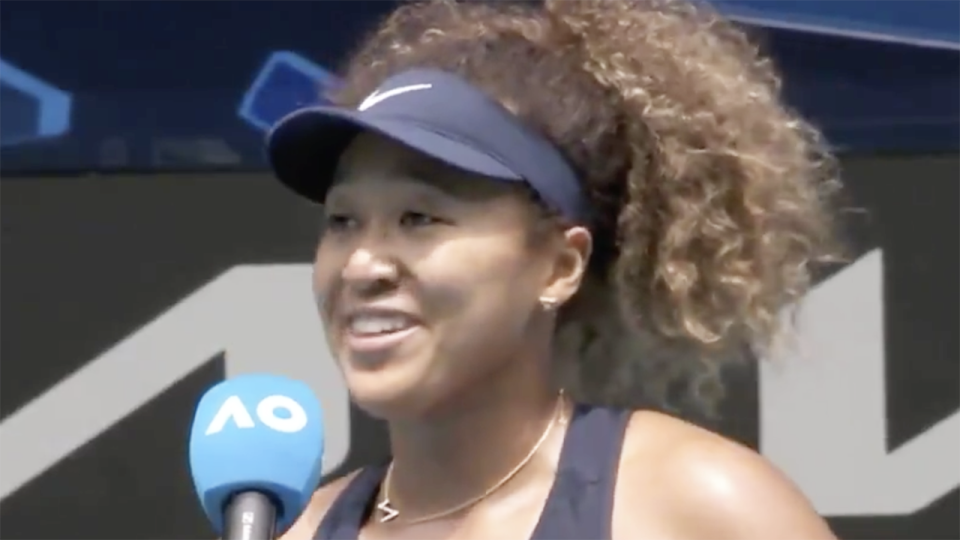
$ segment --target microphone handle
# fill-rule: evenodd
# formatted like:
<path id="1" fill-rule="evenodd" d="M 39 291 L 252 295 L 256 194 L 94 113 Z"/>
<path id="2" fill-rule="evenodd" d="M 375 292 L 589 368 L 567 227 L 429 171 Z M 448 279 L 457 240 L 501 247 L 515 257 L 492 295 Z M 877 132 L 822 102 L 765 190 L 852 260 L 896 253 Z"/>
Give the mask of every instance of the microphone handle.
<path id="1" fill-rule="evenodd" d="M 272 499 L 259 492 L 252 491 L 239 493 L 231 498 L 225 509 L 224 520 L 224 531 L 223 540 L 274 540 L 276 531 L 276 515 L 277 509 Z"/>

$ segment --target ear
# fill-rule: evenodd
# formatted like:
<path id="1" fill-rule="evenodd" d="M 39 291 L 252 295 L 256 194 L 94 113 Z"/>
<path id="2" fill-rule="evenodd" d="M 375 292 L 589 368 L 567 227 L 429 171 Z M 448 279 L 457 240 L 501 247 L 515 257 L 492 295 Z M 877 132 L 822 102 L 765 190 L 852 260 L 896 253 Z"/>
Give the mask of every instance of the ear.
<path id="1" fill-rule="evenodd" d="M 550 278 L 541 294 L 541 299 L 549 299 L 560 305 L 566 303 L 578 290 L 585 274 L 592 250 L 592 235 L 585 227 L 575 226 L 566 229 L 555 253 Z"/>

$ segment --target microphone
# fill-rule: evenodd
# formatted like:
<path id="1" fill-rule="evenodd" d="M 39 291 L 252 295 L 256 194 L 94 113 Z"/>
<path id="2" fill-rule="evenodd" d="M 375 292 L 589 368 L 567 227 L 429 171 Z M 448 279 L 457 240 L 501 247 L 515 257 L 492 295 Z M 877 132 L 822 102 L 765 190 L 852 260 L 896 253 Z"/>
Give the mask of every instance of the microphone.
<path id="1" fill-rule="evenodd" d="M 241 376 L 221 382 L 207 391 L 199 401 L 191 428 L 189 446 L 189 465 L 196 492 L 208 519 L 223 540 L 271 540 L 291 526 L 307 505 L 321 478 L 323 446 L 323 429 L 320 403 L 306 384 L 279 376 L 259 374 Z"/>

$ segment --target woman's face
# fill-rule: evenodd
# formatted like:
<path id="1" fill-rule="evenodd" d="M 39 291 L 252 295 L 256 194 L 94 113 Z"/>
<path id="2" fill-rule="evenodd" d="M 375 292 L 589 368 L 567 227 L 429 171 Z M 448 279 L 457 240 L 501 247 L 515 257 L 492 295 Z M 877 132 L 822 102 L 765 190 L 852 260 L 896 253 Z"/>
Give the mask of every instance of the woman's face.
<path id="1" fill-rule="evenodd" d="M 538 298 L 547 294 L 567 295 L 563 287 L 571 271 L 561 234 L 557 242 L 531 242 L 532 205 L 509 183 L 474 177 L 444 167 L 381 137 L 361 134 L 342 157 L 337 181 L 328 193 L 324 207 L 325 223 L 315 260 L 314 286 L 328 340 L 356 403 L 377 416 L 423 414 L 483 378 L 509 367 L 529 342 L 531 326 L 538 317 Z"/>

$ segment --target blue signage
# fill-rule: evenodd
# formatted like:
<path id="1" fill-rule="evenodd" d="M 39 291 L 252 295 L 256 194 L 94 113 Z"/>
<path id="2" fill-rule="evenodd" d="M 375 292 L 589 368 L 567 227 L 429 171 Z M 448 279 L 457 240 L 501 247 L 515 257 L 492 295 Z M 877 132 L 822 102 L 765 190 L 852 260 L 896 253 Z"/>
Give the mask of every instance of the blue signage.
<path id="1" fill-rule="evenodd" d="M 766 27 L 843 36 L 855 39 L 896 42 L 918 46 L 960 50 L 960 3 L 955 0 L 714 0 L 715 5 L 728 16 L 748 23 Z"/>
<path id="2" fill-rule="evenodd" d="M 0 167 L 6 176 L 20 172 L 113 170 L 264 170 L 263 135 L 270 125 L 296 108 L 325 102 L 325 95 L 337 86 L 337 69 L 361 37 L 399 2 L 0 2 Z M 917 0 L 716 0 L 718 7 L 737 20 L 769 29 L 765 42 L 783 74 L 787 101 L 824 130 L 831 144 L 855 150 L 957 151 L 960 139 L 960 2 Z M 56 39 L 37 39 L 37 27 Z"/>

